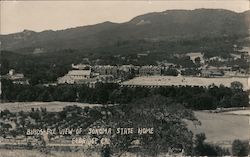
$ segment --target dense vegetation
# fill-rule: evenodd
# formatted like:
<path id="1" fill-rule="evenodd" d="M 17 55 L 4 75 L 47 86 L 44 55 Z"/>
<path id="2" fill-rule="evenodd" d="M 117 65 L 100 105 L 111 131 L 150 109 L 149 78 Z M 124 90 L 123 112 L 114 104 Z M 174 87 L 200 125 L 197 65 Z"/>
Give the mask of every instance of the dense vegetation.
<path id="1" fill-rule="evenodd" d="M 38 128 L 80 128 L 84 129 L 82 134 L 85 135 L 90 127 L 94 128 L 98 126 L 102 128 L 110 128 L 115 129 L 120 127 L 129 128 L 154 128 L 153 134 L 145 134 L 139 135 L 136 133 L 124 135 L 114 134 L 111 136 L 105 134 L 97 135 L 90 135 L 99 139 L 107 137 L 112 141 L 109 147 L 96 146 L 95 151 L 100 150 L 101 148 L 103 154 L 109 155 L 111 153 L 118 155 L 120 155 L 125 152 L 139 152 L 153 156 L 162 153 L 166 153 L 173 149 L 177 151 L 184 150 L 184 155 L 227 155 L 229 152 L 217 146 L 214 146 L 204 143 L 204 136 L 199 136 L 194 142 L 192 132 L 188 130 L 183 119 L 189 120 L 194 122 L 197 121 L 192 111 L 175 102 L 174 100 L 161 96 L 157 95 L 151 97 L 139 99 L 127 104 L 89 108 L 81 108 L 77 106 L 68 106 L 59 112 L 47 112 L 46 109 L 33 109 L 29 112 L 25 112 L 21 111 L 17 113 L 12 113 L 7 110 L 1 111 L 0 118 L 3 120 L 13 119 L 11 120 L 16 123 L 14 130 L 10 125 L 2 123 L 0 131 L 2 137 L 24 135 L 27 129 Z M 136 144 L 132 142 L 137 140 L 141 141 Z M 56 136 L 51 134 L 50 138 Z M 214 150 L 211 153 L 210 150 Z"/>
<path id="2" fill-rule="evenodd" d="M 199 87 L 181 86 L 183 87 L 173 86 L 163 87 L 150 89 L 145 87 L 130 88 L 126 87 L 121 87 L 117 84 L 97 84 L 95 88 L 90 88 L 85 85 L 68 85 L 48 86 L 48 87 L 40 85 L 33 86 L 31 85 L 20 85 L 14 84 L 7 80 L 2 80 L 2 100 L 5 101 L 58 101 L 75 102 L 98 103 L 102 104 L 113 103 L 115 104 L 128 103 L 141 98 L 148 97 L 154 95 L 161 95 L 165 97 L 168 97 L 184 105 L 188 108 L 199 110 L 208 109 L 215 109 L 219 107 L 237 107 L 248 106 L 249 99 L 248 97 L 248 93 L 242 90 L 242 85 L 238 82 L 233 82 L 231 88 L 226 87 L 222 86 L 218 87 L 212 85 L 207 88 L 205 87 Z"/>
<path id="3" fill-rule="evenodd" d="M 29 79 L 30 84 L 36 84 L 52 82 L 56 81 L 57 78 L 66 74 L 71 67 L 71 64 L 80 62 L 81 60 L 78 55 L 77 52 L 74 52 L 70 50 L 66 50 L 59 53 L 58 53 L 47 55 L 38 56 L 28 55 L 22 55 L 15 53 L 7 51 L 1 51 L 1 74 L 3 75 L 7 73 L 10 69 L 14 69 L 18 72 L 22 73 L 26 76 L 25 77 Z"/>

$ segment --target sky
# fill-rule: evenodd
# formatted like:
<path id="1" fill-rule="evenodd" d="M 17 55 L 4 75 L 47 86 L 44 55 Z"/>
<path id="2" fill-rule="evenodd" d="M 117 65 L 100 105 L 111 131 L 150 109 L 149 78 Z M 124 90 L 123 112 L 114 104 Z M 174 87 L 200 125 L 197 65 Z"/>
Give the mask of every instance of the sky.
<path id="1" fill-rule="evenodd" d="M 71 0 L 67 1 L 61 1 L 57 0 L 51 1 L 0 1 L 0 23 L 0 34 L 8 34 L 22 31 L 25 29 L 31 30 L 39 32 L 45 30 L 58 30 L 80 26 L 90 25 L 107 21 L 118 23 L 126 22 L 130 20 L 134 17 L 140 15 L 151 12 L 160 12 L 173 9 L 184 9 L 191 10 L 199 8 L 215 8 L 226 9 L 238 12 L 249 10 L 250 6 L 249 0 L 180 0 L 182 1 L 174 0 L 163 0 L 165 1 L 154 0 L 120 1 L 116 0 L 108 1 L 101 0 L 97 1 L 75 1 Z"/>

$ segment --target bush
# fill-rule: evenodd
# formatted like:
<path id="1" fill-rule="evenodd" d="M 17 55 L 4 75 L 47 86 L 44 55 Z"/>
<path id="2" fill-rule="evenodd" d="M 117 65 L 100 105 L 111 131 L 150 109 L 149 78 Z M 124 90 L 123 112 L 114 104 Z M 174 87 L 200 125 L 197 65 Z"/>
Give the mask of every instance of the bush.
<path id="1" fill-rule="evenodd" d="M 195 155 L 200 156 L 223 156 L 230 155 L 229 151 L 226 149 L 220 147 L 216 145 L 210 144 L 204 142 L 206 138 L 205 134 L 203 133 L 199 134 L 197 134 L 196 137 L 194 151 Z"/>
<path id="2" fill-rule="evenodd" d="M 103 147 L 101 153 L 101 157 L 111 157 L 112 152 L 111 151 L 110 147 L 107 145 Z"/>
<path id="3" fill-rule="evenodd" d="M 232 144 L 232 154 L 235 156 L 247 156 L 249 153 L 249 145 L 248 141 L 234 140 Z"/>

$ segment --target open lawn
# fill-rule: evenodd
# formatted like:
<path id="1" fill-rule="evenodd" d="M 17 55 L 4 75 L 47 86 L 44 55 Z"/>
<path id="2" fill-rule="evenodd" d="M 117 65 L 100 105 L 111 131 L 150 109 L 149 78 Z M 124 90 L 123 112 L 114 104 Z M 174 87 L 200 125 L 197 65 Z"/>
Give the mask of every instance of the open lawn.
<path id="1" fill-rule="evenodd" d="M 0 157 L 101 157 L 101 155 L 96 152 L 83 153 L 82 151 L 74 152 L 73 152 L 53 151 L 48 154 L 42 153 L 40 151 L 36 150 L 20 150 L 16 149 L 12 150 L 0 149 Z M 121 157 L 149 157 L 151 156 L 139 154 L 125 153 L 120 156 Z M 172 155 L 164 154 L 159 154 L 159 155 L 155 157 L 172 157 Z M 116 157 L 119 155 L 112 155 L 112 157 Z M 177 157 L 182 155 L 175 155 Z"/>
<path id="2" fill-rule="evenodd" d="M 43 153 L 38 150 L 18 150 L 16 149 L 14 150 L 0 149 L 0 157 L 99 157 L 101 156 L 96 153 L 92 152 L 92 154 L 85 154 L 81 152 L 67 152 L 59 151 L 61 152 L 52 151 L 52 152 L 47 154 Z"/>
<path id="3" fill-rule="evenodd" d="M 90 104 L 86 103 L 68 102 L 58 102 L 54 101 L 56 102 L 23 102 L 5 103 L 0 103 L 0 110 L 8 109 L 8 110 L 12 112 L 27 111 L 31 111 L 31 108 L 35 108 L 34 109 L 42 107 L 47 109 L 47 111 L 54 112 L 62 111 L 63 108 L 67 106 L 76 105 L 83 108 L 85 107 L 89 107 L 102 106 L 99 104 Z"/>
<path id="4" fill-rule="evenodd" d="M 223 112 L 224 114 L 228 114 L 241 115 L 250 116 L 250 110 L 239 110 L 235 111 Z"/>
<path id="5" fill-rule="evenodd" d="M 196 116 L 202 124 L 201 126 L 196 126 L 188 122 L 188 126 L 191 131 L 195 134 L 203 132 L 206 134 L 207 140 L 205 141 L 212 143 L 218 144 L 222 146 L 231 146 L 232 141 L 236 139 L 246 140 L 250 140 L 250 133 L 249 116 L 244 115 L 230 114 L 226 113 L 228 112 L 215 113 L 211 113 L 199 111 L 194 113 Z M 232 112 L 237 113 L 237 110 Z M 243 113 L 243 111 L 238 112 L 241 113 Z"/>

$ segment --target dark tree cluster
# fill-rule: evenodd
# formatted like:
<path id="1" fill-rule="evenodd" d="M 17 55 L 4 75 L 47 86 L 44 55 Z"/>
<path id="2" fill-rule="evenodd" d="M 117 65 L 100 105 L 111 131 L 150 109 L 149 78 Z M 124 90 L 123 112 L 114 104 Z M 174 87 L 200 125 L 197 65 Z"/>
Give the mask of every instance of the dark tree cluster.
<path id="1" fill-rule="evenodd" d="M 1 75 L 3 75 L 7 74 L 10 69 L 14 69 L 18 72 L 23 73 L 25 77 L 29 79 L 29 83 L 33 85 L 52 82 L 56 81 L 58 77 L 65 75 L 70 69 L 72 63 L 78 63 L 83 59 L 79 57 L 79 52 L 71 50 L 61 50 L 63 51 L 53 53 L 43 54 L 36 54 L 30 55 L 20 54 L 8 51 L 1 51 L 1 57 L 0 61 L 1 65 Z"/>
<path id="2" fill-rule="evenodd" d="M 118 84 L 110 83 L 105 84 L 101 83 L 97 84 L 95 88 L 90 88 L 85 85 L 70 85 L 46 86 L 38 85 L 34 86 L 30 85 L 22 85 L 14 84 L 10 81 L 6 80 L 2 80 L 2 101 L 55 101 L 78 102 L 93 103 L 108 104 L 106 103 L 113 104 L 129 103 L 134 100 L 155 95 L 160 95 L 171 98 L 177 102 L 183 104 L 188 108 L 196 110 L 206 110 L 219 108 L 240 107 L 248 106 L 249 98 L 247 92 L 242 89 L 243 87 L 241 83 L 237 82 L 233 82 L 231 88 L 222 86 L 216 87 L 218 86 L 210 85 L 209 87 L 187 86 L 169 86 L 157 88 L 138 87 L 134 88 L 124 87 L 120 87 Z"/>
<path id="3" fill-rule="evenodd" d="M 1 99 L 4 101 L 18 101 L 22 102 L 33 101 L 43 101 L 47 102 L 54 101 L 78 102 L 99 103 L 104 104 L 110 101 L 109 97 L 114 90 L 118 88 L 118 86 L 119 85 L 110 83 L 111 84 L 101 84 L 101 83 L 96 85 L 96 88 L 90 88 L 85 85 L 64 85 L 52 86 L 34 85 L 36 86 L 29 85 L 13 84 L 11 81 L 7 80 L 2 80 L 2 92 Z"/>
<path id="4" fill-rule="evenodd" d="M 238 140 L 234 140 L 232 144 L 232 154 L 235 156 L 247 156 L 249 155 L 250 145 L 249 147 L 249 142 L 247 141 L 240 140 L 236 139 Z"/>

